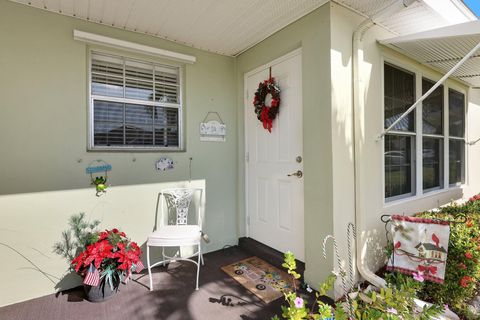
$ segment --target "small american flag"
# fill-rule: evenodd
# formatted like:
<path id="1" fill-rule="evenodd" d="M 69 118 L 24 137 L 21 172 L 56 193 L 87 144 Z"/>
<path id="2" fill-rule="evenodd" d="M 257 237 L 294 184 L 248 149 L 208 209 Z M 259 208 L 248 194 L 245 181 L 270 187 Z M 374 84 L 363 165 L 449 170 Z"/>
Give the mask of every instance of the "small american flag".
<path id="1" fill-rule="evenodd" d="M 91 286 L 98 286 L 100 281 L 100 276 L 98 271 L 92 263 L 90 266 L 88 271 L 84 279 L 83 284 Z"/>
<path id="2" fill-rule="evenodd" d="M 123 283 L 126 284 L 128 283 L 132 275 L 131 271 L 129 271 L 127 276 L 124 278 Z"/>
<path id="3" fill-rule="evenodd" d="M 135 270 L 137 273 L 141 272 L 144 268 L 144 267 L 143 263 L 139 260 L 135 267 L 136 267 Z"/>

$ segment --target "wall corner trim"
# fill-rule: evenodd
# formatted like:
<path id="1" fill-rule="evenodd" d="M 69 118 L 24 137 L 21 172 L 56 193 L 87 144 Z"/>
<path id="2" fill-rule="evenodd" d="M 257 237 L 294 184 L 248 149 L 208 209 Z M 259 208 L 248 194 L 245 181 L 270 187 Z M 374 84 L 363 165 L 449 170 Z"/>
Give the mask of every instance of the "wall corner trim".
<path id="1" fill-rule="evenodd" d="M 109 37 L 77 30 L 74 30 L 73 35 L 74 40 L 75 40 L 92 44 L 96 44 L 105 46 L 129 51 L 173 60 L 185 63 L 192 64 L 196 62 L 196 57 L 176 52 L 131 42 Z"/>

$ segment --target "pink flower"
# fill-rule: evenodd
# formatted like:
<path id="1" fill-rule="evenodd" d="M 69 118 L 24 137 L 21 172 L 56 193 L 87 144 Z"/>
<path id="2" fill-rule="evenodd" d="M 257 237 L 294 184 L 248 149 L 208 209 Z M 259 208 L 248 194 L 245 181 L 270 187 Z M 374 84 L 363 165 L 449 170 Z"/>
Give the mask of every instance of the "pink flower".
<path id="1" fill-rule="evenodd" d="M 473 257 L 471 252 L 467 252 L 466 251 L 465 256 L 467 259 L 472 259 L 472 257 Z"/>
<path id="2" fill-rule="evenodd" d="M 444 304 L 444 309 L 445 311 L 449 311 L 450 310 L 448 304 Z"/>
<path id="3" fill-rule="evenodd" d="M 423 282 L 425 280 L 423 276 L 424 272 L 420 271 L 415 272 L 412 274 L 414 279 L 415 280 L 419 282 Z"/>
<path id="4" fill-rule="evenodd" d="M 303 307 L 303 303 L 304 303 L 303 299 L 299 297 L 296 297 L 294 301 L 295 307 L 297 308 L 301 308 Z"/>
<path id="5" fill-rule="evenodd" d="M 394 308 L 387 308 L 386 312 L 392 314 L 396 314 L 394 315 L 398 314 L 398 311 Z"/>

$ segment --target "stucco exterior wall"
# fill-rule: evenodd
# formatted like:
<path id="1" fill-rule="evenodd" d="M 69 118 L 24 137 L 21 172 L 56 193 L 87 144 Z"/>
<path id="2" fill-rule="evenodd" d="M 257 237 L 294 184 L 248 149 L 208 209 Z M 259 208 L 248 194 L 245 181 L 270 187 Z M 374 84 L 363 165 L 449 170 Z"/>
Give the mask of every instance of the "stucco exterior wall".
<path id="1" fill-rule="evenodd" d="M 358 214 L 366 216 L 366 228 L 356 231 L 361 243 L 367 245 L 366 261 L 370 269 L 376 271 L 384 262 L 385 229 L 380 217 L 384 214 L 410 214 L 435 208 L 451 201 L 467 197 L 473 193 L 478 193 L 480 189 L 471 187 L 478 184 L 478 171 L 471 166 L 480 155 L 473 147 L 467 147 L 468 160 L 466 170 L 467 184 L 461 187 L 455 187 L 431 192 L 421 195 L 391 202 L 384 202 L 383 149 L 384 140 L 377 141 L 377 137 L 383 130 L 383 63 L 386 61 L 410 71 L 418 71 L 432 80 L 440 80 L 441 74 L 424 66 L 413 60 L 378 44 L 377 40 L 396 36 L 378 26 L 374 26 L 365 33 L 360 46 L 359 77 L 359 89 L 362 101 L 356 111 L 357 116 L 354 125 L 356 131 L 355 154 L 359 163 L 355 175 L 356 183 L 360 184 L 356 190 Z M 332 45 L 332 112 L 342 113 L 346 117 L 351 114 L 350 110 L 353 99 L 351 93 L 352 73 L 351 75 L 352 34 L 363 18 L 341 6 L 332 3 L 331 15 Z M 332 119 L 332 128 L 341 128 L 333 149 L 333 158 L 337 155 L 344 160 L 334 160 L 334 199 L 339 196 L 334 204 L 334 225 L 335 235 L 343 250 L 346 246 L 346 223 L 354 219 L 352 202 L 355 197 L 355 190 L 347 185 L 355 181 L 351 176 L 352 172 L 351 147 L 350 138 L 352 134 L 348 126 L 343 126 L 348 120 L 338 116 Z M 473 116 L 478 114 L 478 102 L 470 102 L 467 113 L 467 141 L 470 136 L 480 134 L 473 123 Z M 447 80 L 446 85 L 466 93 L 468 88 L 457 81 Z M 339 210 L 335 210 L 335 203 L 339 203 Z M 346 97 L 335 92 L 345 93 Z M 339 187 L 335 188 L 335 183 L 339 183 Z M 345 186 L 340 188 L 342 182 Z M 415 81 L 421 81 L 421 77 Z"/>
<path id="2" fill-rule="evenodd" d="M 237 184 L 237 129 L 235 99 L 234 59 L 191 48 L 157 38 L 88 22 L 32 8 L 4 0 L 0 0 L 0 110 L 0 144 L 2 148 L 0 160 L 0 255 L 5 263 L 0 264 L 0 273 L 4 275 L 0 292 L 0 306 L 55 292 L 55 284 L 47 279 L 20 255 L 27 257 L 44 271 L 54 275 L 53 282 L 60 278 L 66 269 L 64 261 L 52 253 L 52 246 L 67 226 L 68 216 L 83 210 L 90 217 L 103 218 L 103 227 L 121 227 L 133 240 L 143 244 L 152 228 L 156 196 L 166 182 L 189 180 L 189 158 L 192 157 L 192 178 L 205 180 L 207 194 L 205 230 L 213 241 L 205 247 L 207 252 L 237 243 L 236 214 Z M 196 56 L 196 64 L 185 66 L 185 152 L 87 152 L 87 116 L 88 112 L 87 45 L 72 38 L 75 29 Z M 199 124 L 209 111 L 218 111 L 227 126 L 226 143 L 199 142 Z M 110 189 L 105 196 L 97 198 L 84 169 L 94 159 L 102 159 L 112 164 L 113 169 L 109 176 Z M 155 171 L 155 161 L 164 156 L 170 156 L 177 164 L 174 170 L 161 173 Z M 126 52 L 127 56 L 144 57 Z"/>
<path id="3" fill-rule="evenodd" d="M 302 48 L 303 118 L 304 156 L 305 246 L 306 267 L 305 280 L 315 288 L 330 273 L 332 265 L 332 254 L 325 260 L 322 255 L 321 246 L 323 238 L 332 232 L 333 225 L 332 210 L 332 186 L 331 125 L 330 58 L 329 54 L 330 32 L 330 5 L 326 4 L 313 12 L 283 29 L 237 57 L 236 62 L 238 136 L 239 142 L 238 164 L 239 186 L 239 212 L 238 217 L 239 235 L 246 235 L 245 220 L 245 199 L 244 195 L 245 185 L 245 170 L 244 109 L 252 106 L 244 106 L 243 100 L 244 90 L 244 74 L 250 71 L 300 47 Z"/>

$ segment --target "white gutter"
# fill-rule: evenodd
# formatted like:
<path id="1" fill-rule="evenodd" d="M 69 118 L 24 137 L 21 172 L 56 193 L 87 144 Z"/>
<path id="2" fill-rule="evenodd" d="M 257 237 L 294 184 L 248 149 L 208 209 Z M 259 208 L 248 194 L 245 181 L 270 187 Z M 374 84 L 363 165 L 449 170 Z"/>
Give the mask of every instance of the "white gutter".
<path id="1" fill-rule="evenodd" d="M 386 287 L 386 281 L 374 274 L 366 265 L 366 257 L 368 248 L 367 243 L 362 243 L 362 233 L 365 229 L 365 221 L 361 211 L 360 203 L 361 199 L 359 190 L 360 186 L 359 180 L 360 160 L 357 154 L 360 144 L 360 114 L 359 110 L 363 110 L 363 104 L 364 100 L 359 89 L 360 78 L 359 73 L 359 57 L 360 53 L 359 48 L 364 35 L 371 27 L 375 25 L 375 21 L 380 18 L 392 15 L 402 10 L 415 2 L 417 0 L 405 0 L 398 1 L 384 9 L 372 17 L 363 21 L 356 29 L 353 33 L 352 42 L 352 64 L 353 112 L 354 149 L 354 170 L 355 192 L 355 214 L 356 230 L 360 233 L 356 238 L 356 252 L 357 268 L 361 276 L 369 282 L 378 287 Z"/>

